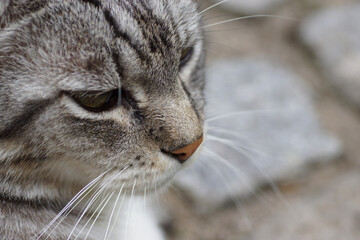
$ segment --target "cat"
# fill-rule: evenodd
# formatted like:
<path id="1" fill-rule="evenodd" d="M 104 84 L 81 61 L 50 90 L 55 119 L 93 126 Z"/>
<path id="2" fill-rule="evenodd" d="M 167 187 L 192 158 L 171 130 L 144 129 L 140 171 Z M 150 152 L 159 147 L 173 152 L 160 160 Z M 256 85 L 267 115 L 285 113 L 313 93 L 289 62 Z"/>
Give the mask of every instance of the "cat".
<path id="1" fill-rule="evenodd" d="M 149 239 L 161 240 L 165 237 L 146 210 L 134 209 L 134 223 L 128 216 L 132 205 L 137 203 L 136 196 L 164 187 L 170 182 L 174 174 L 192 162 L 201 148 L 204 132 L 204 68 L 205 56 L 201 14 L 195 1 L 187 0 L 0 0 L 0 199 L 0 239 L 12 240 L 45 239 L 61 240 L 66 239 Z"/>

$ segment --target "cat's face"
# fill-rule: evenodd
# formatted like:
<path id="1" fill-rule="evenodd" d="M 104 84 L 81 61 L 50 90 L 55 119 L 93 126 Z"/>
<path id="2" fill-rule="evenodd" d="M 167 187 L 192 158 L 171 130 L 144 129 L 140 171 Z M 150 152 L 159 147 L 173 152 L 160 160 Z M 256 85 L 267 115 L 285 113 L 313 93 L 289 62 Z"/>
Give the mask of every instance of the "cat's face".
<path id="1" fill-rule="evenodd" d="M 203 135 L 203 70 L 204 58 L 202 36 L 200 29 L 200 17 L 197 13 L 196 5 L 186 0 L 102 0 L 68 0 L 63 1 L 32 1 L 33 15 L 27 15 L 20 21 L 14 21 L 16 14 L 10 14 L 0 20 L 0 24 L 7 31 L 0 36 L 0 140 L 3 156 L 8 156 L 1 160 L 11 165 L 15 158 L 21 162 L 26 157 L 28 174 L 35 177 L 47 171 L 47 177 L 72 178 L 87 181 L 108 170 L 108 179 L 123 170 L 107 187 L 118 188 L 123 185 L 130 190 L 136 181 L 136 190 L 141 191 L 146 187 L 163 186 L 183 165 L 168 153 L 198 140 Z M 11 12 L 11 3 L 0 11 Z"/>

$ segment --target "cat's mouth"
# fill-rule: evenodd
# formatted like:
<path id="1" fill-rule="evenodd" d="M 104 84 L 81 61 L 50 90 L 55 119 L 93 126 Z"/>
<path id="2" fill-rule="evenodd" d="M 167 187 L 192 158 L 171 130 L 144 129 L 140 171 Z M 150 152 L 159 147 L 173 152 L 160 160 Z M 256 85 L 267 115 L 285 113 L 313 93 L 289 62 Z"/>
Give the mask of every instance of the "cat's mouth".
<path id="1" fill-rule="evenodd" d="M 107 176 L 108 182 L 112 182 L 108 186 L 110 190 L 115 190 L 121 187 L 125 192 L 137 194 L 141 195 L 145 192 L 152 192 L 160 190 L 170 184 L 177 172 L 190 165 L 197 159 L 203 145 L 203 136 L 196 141 L 177 150 L 170 152 L 163 151 L 159 152 L 157 159 L 150 164 L 151 168 L 146 170 L 136 168 L 139 166 L 131 164 L 119 170 L 114 170 Z"/>
<path id="2" fill-rule="evenodd" d="M 156 152 L 153 151 L 145 152 L 141 155 L 130 157 L 130 160 L 125 163 L 122 160 L 122 166 L 115 166 L 111 170 L 107 170 L 101 181 L 104 182 L 99 186 L 103 187 L 109 191 L 117 191 L 121 188 L 123 192 L 139 194 L 140 196 L 145 192 L 152 192 L 167 186 L 173 179 L 177 172 L 192 164 L 197 159 L 203 145 L 204 136 L 202 134 L 201 137 L 191 143 L 174 150 L 169 151 L 161 150 Z M 112 162 L 116 162 L 116 158 L 109 160 Z"/>

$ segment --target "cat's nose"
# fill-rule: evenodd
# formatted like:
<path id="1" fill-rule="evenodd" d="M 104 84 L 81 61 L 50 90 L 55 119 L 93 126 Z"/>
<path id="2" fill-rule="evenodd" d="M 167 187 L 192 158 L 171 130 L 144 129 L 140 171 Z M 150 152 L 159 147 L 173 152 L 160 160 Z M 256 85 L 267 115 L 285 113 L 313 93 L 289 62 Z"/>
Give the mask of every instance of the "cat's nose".
<path id="1" fill-rule="evenodd" d="M 172 155 L 181 163 L 183 163 L 193 155 L 196 151 L 202 142 L 203 140 L 203 135 L 201 138 L 194 142 L 186 146 L 171 152 Z"/>

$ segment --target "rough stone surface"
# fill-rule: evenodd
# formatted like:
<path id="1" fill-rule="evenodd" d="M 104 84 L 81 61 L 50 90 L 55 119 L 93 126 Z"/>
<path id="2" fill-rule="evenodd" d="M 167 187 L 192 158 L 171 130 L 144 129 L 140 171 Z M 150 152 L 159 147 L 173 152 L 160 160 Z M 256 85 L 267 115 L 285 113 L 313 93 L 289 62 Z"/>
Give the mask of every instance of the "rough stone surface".
<path id="1" fill-rule="evenodd" d="M 263 60 L 250 59 L 216 62 L 208 71 L 206 92 L 208 101 L 207 139 L 200 160 L 178 175 L 176 183 L 185 190 L 194 201 L 199 211 L 206 211 L 239 197 L 243 197 L 254 193 L 259 186 L 288 178 L 300 173 L 310 163 L 329 161 L 339 156 L 341 152 L 341 144 L 334 138 L 323 131 L 319 125 L 312 103 L 309 91 L 294 74 L 279 66 Z"/>
<path id="2" fill-rule="evenodd" d="M 241 14 L 263 14 L 268 13 L 279 5 L 285 1 L 286 0 L 229 0 L 229 1 L 222 4 L 220 5 L 224 8 L 231 11 L 240 13 Z M 221 0 L 216 0 L 213 2 L 221 2 Z"/>
<path id="3" fill-rule="evenodd" d="M 360 4 L 350 4 L 344 7 L 329 8 L 320 11 L 307 18 L 303 23 L 300 29 L 300 35 L 302 39 L 314 52 L 326 76 L 341 92 L 341 93 L 353 103 L 360 107 L 360 24 Z"/>
<path id="4" fill-rule="evenodd" d="M 312 187 L 311 191 L 304 192 L 301 197 L 288 197 L 291 202 L 291 212 L 285 207 L 279 207 L 278 211 L 270 213 L 268 217 L 264 218 L 258 222 L 258 229 L 252 233 L 252 239 L 262 240 L 263 239 L 274 239 L 268 236 L 276 236 L 276 240 L 336 240 L 340 239 L 353 240 L 358 240 L 360 235 L 360 205 L 358 204 L 360 200 L 360 192 L 357 187 L 360 180 L 359 171 L 356 169 L 352 171 L 347 171 L 345 175 L 340 175 L 330 178 L 323 176 L 329 184 L 327 187 L 322 184 Z"/>

